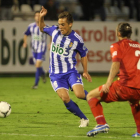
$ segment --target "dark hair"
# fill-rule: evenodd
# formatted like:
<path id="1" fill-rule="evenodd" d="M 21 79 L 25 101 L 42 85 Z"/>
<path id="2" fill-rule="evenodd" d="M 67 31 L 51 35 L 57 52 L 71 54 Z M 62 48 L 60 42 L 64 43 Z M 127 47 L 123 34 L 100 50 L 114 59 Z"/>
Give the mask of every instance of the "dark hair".
<path id="1" fill-rule="evenodd" d="M 73 18 L 71 14 L 69 12 L 65 11 L 61 13 L 60 13 L 58 17 L 58 19 L 63 18 L 67 18 L 67 22 L 69 23 L 73 23 Z"/>
<path id="2" fill-rule="evenodd" d="M 35 11 L 34 16 L 36 13 L 40 13 L 40 11 Z"/>
<path id="3" fill-rule="evenodd" d="M 118 29 L 117 29 L 119 33 L 120 31 L 121 37 L 125 37 L 130 38 L 132 33 L 132 28 L 129 23 L 119 23 L 118 25 Z"/>

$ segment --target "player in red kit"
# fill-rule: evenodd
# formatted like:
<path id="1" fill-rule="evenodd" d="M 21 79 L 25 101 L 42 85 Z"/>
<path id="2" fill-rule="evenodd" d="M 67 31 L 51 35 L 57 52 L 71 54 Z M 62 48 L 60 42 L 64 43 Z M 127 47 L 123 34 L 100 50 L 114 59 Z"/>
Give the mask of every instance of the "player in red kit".
<path id="1" fill-rule="evenodd" d="M 118 101 L 129 101 L 134 119 L 137 127 L 137 132 L 131 136 L 134 137 L 140 137 L 140 103 L 139 105 L 140 97 L 140 44 L 137 42 L 130 39 L 132 33 L 132 29 L 129 23 L 121 23 L 117 25 L 116 33 L 119 41 L 111 45 L 110 50 L 111 51 L 112 63 L 109 75 L 106 83 L 103 85 L 89 92 L 87 96 L 88 103 L 97 123 L 96 127 L 92 130 L 87 133 L 87 136 L 94 136 L 99 133 L 102 132 L 108 132 L 109 130 L 109 126 L 106 121 L 103 112 L 103 108 L 100 102 L 104 102 L 108 103 Z M 119 72 L 118 76 L 119 76 L 118 80 L 114 82 L 113 81 L 118 72 Z"/>

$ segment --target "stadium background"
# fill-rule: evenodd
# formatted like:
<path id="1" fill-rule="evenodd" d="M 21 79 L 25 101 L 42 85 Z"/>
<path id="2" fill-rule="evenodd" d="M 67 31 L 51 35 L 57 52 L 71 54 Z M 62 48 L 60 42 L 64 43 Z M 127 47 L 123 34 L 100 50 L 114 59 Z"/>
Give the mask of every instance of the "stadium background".
<path id="1" fill-rule="evenodd" d="M 109 50 L 111 44 L 117 41 L 115 34 L 115 28 L 119 22 L 129 22 L 133 28 L 133 32 L 132 39 L 139 41 L 140 35 L 139 17 L 140 17 L 140 0 L 100 0 L 96 1 L 92 0 L 87 0 L 87 3 L 83 0 L 15 0 L 11 1 L 7 0 L 0 0 L 0 7 L 1 9 L 0 16 L 0 73 L 2 75 L 15 74 L 32 74 L 36 71 L 32 63 L 32 55 L 30 47 L 30 38 L 28 38 L 28 45 L 27 49 L 22 48 L 23 36 L 25 31 L 30 23 L 34 22 L 34 12 L 40 9 L 43 4 L 48 10 L 48 15 L 44 18 L 46 19 L 45 23 L 49 25 L 57 25 L 57 18 L 58 14 L 65 10 L 70 11 L 74 18 L 73 30 L 74 30 L 84 38 L 85 45 L 88 49 L 88 69 L 90 73 L 108 73 L 110 68 L 111 62 L 110 54 Z M 43 66 L 46 72 L 48 71 L 49 63 L 49 49 L 46 55 L 46 60 Z M 7 16 L 3 17 L 2 15 L 4 14 L 3 9 L 12 11 L 8 13 L 10 14 L 12 13 L 12 17 L 11 19 Z M 80 63 L 80 59 L 77 55 L 77 69 L 82 73 L 82 67 Z M 49 36 L 48 38 L 47 42 L 50 42 Z M 85 13 L 88 11 L 89 14 Z"/>
<path id="2" fill-rule="evenodd" d="M 28 38 L 28 45 L 27 49 L 22 48 L 23 38 L 23 34 L 27 27 L 31 22 L 27 21 L 21 22 L 22 21 L 15 22 L 17 21 L 3 21 L 1 22 L 0 23 L 0 56 L 0 74 L 6 74 L 11 73 L 15 74 L 22 73 L 22 74 L 26 73 L 33 73 L 35 72 L 35 68 L 33 64 L 31 62 L 32 54 L 30 46 L 30 38 Z M 115 30 L 116 26 L 119 23 L 115 22 L 104 22 L 106 23 L 100 22 L 94 22 L 88 21 L 81 22 L 75 21 L 73 25 L 73 29 L 83 37 L 85 44 L 88 49 L 89 50 L 87 55 L 88 57 L 88 69 L 90 73 L 108 73 L 110 68 L 111 63 L 110 52 L 110 48 L 111 44 L 117 41 Z M 139 31 L 140 33 L 140 27 L 138 22 L 132 22 L 131 25 L 133 28 L 133 32 L 132 39 L 135 40 L 139 41 L 140 36 Z M 43 65 L 46 71 L 48 71 L 49 63 L 49 50 L 47 50 L 46 59 L 45 63 L 43 63 Z M 77 68 L 81 73 L 82 71 L 82 67 L 80 63 L 80 58 L 81 57 L 77 56 Z M 49 25 L 53 25 L 57 24 L 57 21 L 45 21 L 45 23 Z M 49 35 L 48 37 L 48 43 L 50 40 Z"/>
<path id="3" fill-rule="evenodd" d="M 88 127 L 81 129 L 78 128 L 79 124 L 79 119 L 66 110 L 62 102 L 53 90 L 49 81 L 49 77 L 47 77 L 47 84 L 42 83 L 42 79 L 40 79 L 38 90 L 32 90 L 31 87 L 33 85 L 35 73 L 35 67 L 31 64 L 31 60 L 32 55 L 30 47 L 30 38 L 28 38 L 28 46 L 26 50 L 22 46 L 24 32 L 30 23 L 34 22 L 34 11 L 39 10 L 40 7 L 39 2 L 54 1 L 52 0 L 14 0 L 14 4 L 11 6 L 12 10 L 10 11 L 13 15 L 12 19 L 2 19 L 2 9 L 5 5 L 1 5 L 1 1 L 10 2 L 13 0 L 0 0 L 0 101 L 7 101 L 12 106 L 12 112 L 10 116 L 5 119 L 0 118 L 0 140 L 78 140 L 85 140 L 89 139 L 86 135 L 87 132 L 92 129 L 96 124 L 88 105 L 84 100 L 80 100 L 75 97 L 74 93 L 70 91 L 70 96 L 78 105 L 88 118 L 91 121 Z M 52 12 L 58 15 L 60 11 L 67 10 L 73 13 L 74 20 L 73 29 L 83 37 L 85 44 L 89 50 L 88 55 L 88 69 L 91 74 L 93 74 L 92 79 L 92 83 L 87 82 L 87 80 L 83 78 L 84 88 L 89 91 L 105 83 L 111 65 L 111 61 L 109 49 L 111 44 L 117 41 L 115 34 L 115 28 L 119 22 L 129 22 L 133 29 L 132 39 L 135 40 L 140 41 L 140 28 L 139 24 L 140 18 L 136 16 L 140 14 L 140 0 L 55 0 L 58 9 L 58 13 Z M 110 130 L 108 134 L 100 134 L 94 139 L 103 140 L 107 139 L 112 140 L 127 140 L 134 139 L 130 136 L 136 132 L 136 127 L 128 102 L 114 102 L 116 103 L 108 104 L 102 103 L 107 122 L 110 126 Z M 84 19 L 83 14 L 81 10 L 82 4 L 79 4 L 80 1 L 85 1 L 86 10 L 91 8 L 91 2 L 97 2 L 99 5 L 95 8 L 104 8 L 107 17 L 102 22 L 98 13 L 96 13 L 94 19 L 91 15 L 87 17 L 90 19 Z M 47 72 L 48 71 L 49 61 L 49 49 L 46 55 L 46 60 L 43 66 Z M 44 22 L 49 25 L 57 24 L 57 19 L 47 20 Z M 82 69 L 79 56 L 77 58 L 78 61 L 77 68 L 82 73 Z M 137 6 L 134 6 L 134 2 L 138 2 Z M 124 2 L 130 3 L 126 6 Z M 38 4 L 33 2 L 38 1 Z M 48 36 L 48 42 L 50 41 Z M 105 2 L 101 4 L 100 2 Z"/>

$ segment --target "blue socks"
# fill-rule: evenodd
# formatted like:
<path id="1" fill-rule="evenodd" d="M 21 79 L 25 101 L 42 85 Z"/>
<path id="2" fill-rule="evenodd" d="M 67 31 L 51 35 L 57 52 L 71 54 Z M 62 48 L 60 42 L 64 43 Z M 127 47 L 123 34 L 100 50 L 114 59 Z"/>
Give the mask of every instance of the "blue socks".
<path id="1" fill-rule="evenodd" d="M 86 100 L 86 97 L 88 93 L 85 89 L 84 91 L 85 92 L 85 96 L 84 100 Z"/>
<path id="2" fill-rule="evenodd" d="M 40 67 L 41 69 L 41 75 L 39 76 L 45 75 L 45 73 L 42 67 Z"/>
<path id="3" fill-rule="evenodd" d="M 45 75 L 45 73 L 42 67 L 38 67 L 40 68 L 37 68 L 35 76 L 35 84 L 37 87 L 39 80 L 40 76 Z"/>
<path id="4" fill-rule="evenodd" d="M 40 68 L 37 68 L 35 76 L 35 84 L 37 87 L 39 80 L 40 76 L 45 75 L 45 73 L 42 67 L 38 67 Z"/>
<path id="5" fill-rule="evenodd" d="M 37 68 L 35 76 L 35 85 L 38 85 L 39 79 L 42 71 L 41 68 Z"/>
<path id="6" fill-rule="evenodd" d="M 66 107 L 70 112 L 79 117 L 82 119 L 82 118 L 87 119 L 87 118 L 82 112 L 79 108 L 77 104 L 71 100 L 69 101 L 71 102 L 65 103 L 64 103 Z"/>

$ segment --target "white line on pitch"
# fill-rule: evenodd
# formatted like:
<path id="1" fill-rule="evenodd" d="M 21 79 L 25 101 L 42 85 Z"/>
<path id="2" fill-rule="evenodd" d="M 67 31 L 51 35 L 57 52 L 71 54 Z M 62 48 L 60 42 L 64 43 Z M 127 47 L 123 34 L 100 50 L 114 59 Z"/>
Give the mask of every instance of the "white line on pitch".
<path id="1" fill-rule="evenodd" d="M 0 135 L 8 135 L 21 136 L 27 136 L 40 137 L 40 136 L 43 137 L 88 137 L 86 136 L 71 136 L 57 135 L 44 135 L 30 134 L 24 134 L 10 133 L 0 133 Z M 109 137 L 101 136 L 97 136 L 98 138 L 111 139 L 125 139 L 123 138 L 115 137 L 107 136 Z M 124 138 L 127 139 L 134 139 L 132 138 Z"/>

